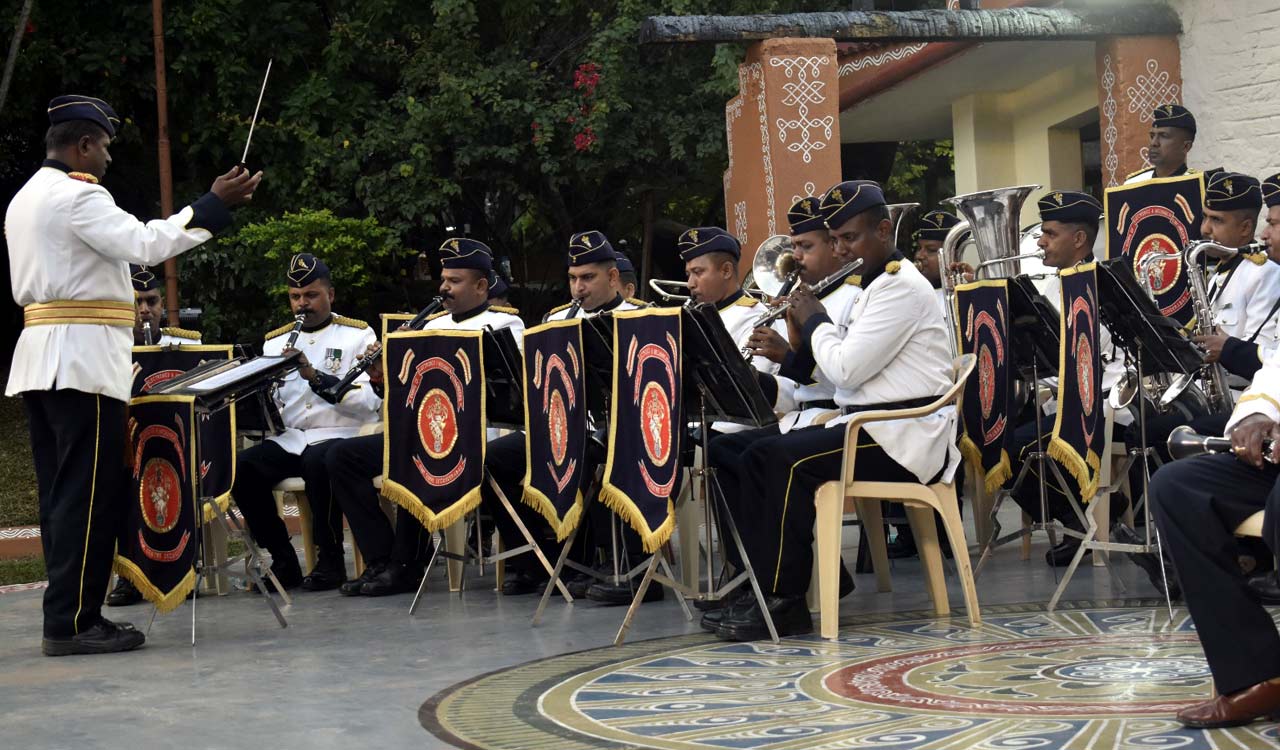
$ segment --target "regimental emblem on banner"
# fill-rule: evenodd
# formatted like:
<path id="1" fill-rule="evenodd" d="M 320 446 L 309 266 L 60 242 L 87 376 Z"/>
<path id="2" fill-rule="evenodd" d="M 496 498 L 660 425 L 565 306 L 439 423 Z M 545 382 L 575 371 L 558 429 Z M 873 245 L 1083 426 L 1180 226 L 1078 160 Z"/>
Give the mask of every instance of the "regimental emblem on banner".
<path id="1" fill-rule="evenodd" d="M 224 409 L 213 414 L 199 416 L 196 427 L 200 441 L 201 464 L 198 468 L 201 483 L 199 496 L 207 502 L 217 502 L 224 512 L 229 508 L 230 493 L 235 477 L 236 439 L 235 409 Z M 177 346 L 141 346 L 133 348 L 133 397 L 145 395 L 162 384 L 208 361 L 233 358 L 233 347 L 229 345 L 183 345 Z M 211 507 L 205 507 L 204 521 L 212 520 L 214 513 Z"/>
<path id="2" fill-rule="evenodd" d="M 170 611 L 183 601 L 194 586 L 195 536 L 199 529 L 196 511 L 197 472 L 194 463 L 195 456 L 194 433 L 197 423 L 192 397 L 162 396 L 142 396 L 130 402 L 129 438 L 132 447 L 131 494 L 137 501 L 129 505 L 126 532 L 120 541 L 114 565 L 116 572 L 129 579 L 160 612 Z"/>
<path id="3" fill-rule="evenodd" d="M 1181 252 L 1190 242 L 1199 238 L 1203 214 L 1204 183 L 1202 173 L 1177 177 L 1153 179 L 1106 189 L 1104 200 L 1107 258 L 1128 257 L 1136 279 L 1150 290 L 1161 312 L 1188 328 L 1193 321 L 1194 312 Z"/>
<path id="4" fill-rule="evenodd" d="M 1087 503 L 1096 494 L 1104 440 L 1104 418 L 1101 399 L 1101 363 L 1098 346 L 1099 329 L 1096 264 L 1090 263 L 1060 272 L 1062 290 L 1060 331 L 1061 341 L 1057 401 L 1058 409 L 1048 453 L 1066 468 L 1079 485 L 1082 501 Z"/>
<path id="5" fill-rule="evenodd" d="M 645 552 L 654 552 L 672 533 L 674 518 L 671 496 L 680 472 L 679 460 L 682 368 L 680 358 L 681 321 L 679 308 L 649 308 L 614 313 L 614 373 L 609 452 L 600 499 L 629 523 L 641 537 Z"/>
<path id="6" fill-rule="evenodd" d="M 384 434 L 384 458 L 383 495 L 411 512 L 430 531 L 443 530 L 480 504 L 483 476 L 486 429 L 482 331 L 432 330 L 395 332 L 385 338 L 383 367 L 388 376 L 383 404 Z"/>
<path id="7" fill-rule="evenodd" d="M 961 354 L 976 354 L 977 366 L 966 384 L 962 405 L 963 434 L 960 443 L 962 452 L 973 467 L 982 474 L 987 492 L 993 492 L 1013 474 L 1008 450 L 1012 381 L 1012 361 L 1008 350 L 1009 330 L 1008 279 L 996 279 L 973 282 L 957 286 L 955 300 L 959 329 L 956 333 Z"/>
<path id="8" fill-rule="evenodd" d="M 523 501 L 542 515 L 555 531 L 558 539 L 563 540 L 576 528 L 581 512 L 584 471 L 586 440 L 586 409 L 583 372 L 581 318 L 550 322 L 525 330 L 523 356 L 526 435 L 526 468 Z"/>

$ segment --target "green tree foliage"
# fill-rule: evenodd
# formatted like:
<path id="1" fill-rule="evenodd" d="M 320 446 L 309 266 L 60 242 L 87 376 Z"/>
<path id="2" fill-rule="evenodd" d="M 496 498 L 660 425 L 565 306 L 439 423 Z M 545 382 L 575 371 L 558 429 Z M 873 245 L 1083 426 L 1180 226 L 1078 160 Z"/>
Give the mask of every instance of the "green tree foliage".
<path id="1" fill-rule="evenodd" d="M 268 175 L 252 206 L 236 214 L 240 226 L 298 211 L 293 221 L 314 221 L 322 208 L 337 218 L 375 219 L 399 244 L 380 244 L 399 262 L 423 252 L 435 263 L 435 249 L 446 236 L 464 232 L 490 243 L 522 283 L 562 281 L 563 248 L 571 232 L 594 227 L 639 248 L 645 195 L 652 195 L 659 218 L 684 223 L 723 222 L 721 173 L 726 163 L 723 106 L 735 92 L 740 45 L 638 46 L 638 26 L 649 14 L 734 14 L 829 9 L 830 4 L 806 0 L 562 0 L 534 3 L 517 0 L 365 0 L 167 0 L 165 10 L 169 114 L 177 206 L 197 196 L 228 165 L 238 162 L 267 58 L 275 60 L 248 162 Z M 0 176 L 25 175 L 39 162 L 47 99 L 68 91 L 101 95 L 126 118 L 106 183 L 122 206 L 147 219 L 159 215 L 150 3 L 39 0 L 24 38 L 9 104 L 0 117 L 0 148 Z M 202 307 L 220 337 L 253 338 L 278 317 L 279 299 L 247 299 L 262 290 L 263 259 L 231 257 L 263 246 L 242 231 L 186 258 L 181 304 Z M 0 19 L 13 19 L 20 0 L 0 0 Z"/>

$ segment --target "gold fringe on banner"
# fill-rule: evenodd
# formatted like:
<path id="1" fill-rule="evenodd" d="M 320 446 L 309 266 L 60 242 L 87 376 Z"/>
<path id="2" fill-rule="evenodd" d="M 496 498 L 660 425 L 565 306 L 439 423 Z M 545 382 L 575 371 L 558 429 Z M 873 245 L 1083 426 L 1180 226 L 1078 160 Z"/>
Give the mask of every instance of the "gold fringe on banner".
<path id="1" fill-rule="evenodd" d="M 1008 452 L 1002 449 L 1000 461 L 990 470 L 986 470 L 982 463 L 981 449 L 966 435 L 962 435 L 959 446 L 963 456 L 975 471 L 984 477 L 984 491 L 989 495 L 997 490 L 1013 475 L 1011 462 Z"/>
<path id="2" fill-rule="evenodd" d="M 578 525 L 581 517 L 583 497 L 581 490 L 576 491 L 574 503 L 571 508 L 567 511 L 563 520 L 558 517 L 554 505 L 549 498 L 535 488 L 526 484 L 521 498 L 522 502 L 536 511 L 547 520 L 552 529 L 556 532 L 557 541 L 562 541 L 568 537 Z"/>
<path id="3" fill-rule="evenodd" d="M 1060 463 L 1072 476 L 1080 486 L 1081 496 L 1081 502 L 1086 504 L 1090 502 L 1097 493 L 1100 468 L 1100 457 L 1090 449 L 1084 458 L 1066 441 L 1053 436 L 1049 444 L 1048 450 L 1049 456 Z"/>
<path id="4" fill-rule="evenodd" d="M 196 577 L 194 569 L 190 569 L 174 589 L 166 593 L 160 591 L 135 564 L 118 554 L 113 560 L 113 571 L 131 582 L 148 602 L 153 603 L 159 613 L 169 613 L 186 599 L 187 595 L 194 590 Z"/>
<path id="5" fill-rule="evenodd" d="M 440 531 L 463 519 L 466 515 L 477 508 L 482 500 L 481 488 L 476 486 L 440 513 L 435 513 L 418 499 L 411 491 L 395 482 L 388 480 L 384 477 L 381 495 L 411 513 L 430 532 Z"/>
<path id="6" fill-rule="evenodd" d="M 658 528 L 650 530 L 642 514 L 634 502 L 621 490 L 607 482 L 602 485 L 598 498 L 611 510 L 628 523 L 641 539 L 644 552 L 652 554 L 657 552 L 661 546 L 667 542 L 674 530 L 675 520 L 672 503 L 668 497 L 666 516 L 664 521 Z"/>

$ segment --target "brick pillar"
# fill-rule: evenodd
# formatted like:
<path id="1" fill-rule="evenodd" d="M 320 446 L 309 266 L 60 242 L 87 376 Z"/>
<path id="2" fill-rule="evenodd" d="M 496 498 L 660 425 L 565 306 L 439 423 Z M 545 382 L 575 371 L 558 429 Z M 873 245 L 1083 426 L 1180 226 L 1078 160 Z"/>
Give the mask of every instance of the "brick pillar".
<path id="1" fill-rule="evenodd" d="M 1109 187 L 1123 183 L 1127 175 L 1148 165 L 1145 157 L 1154 107 L 1169 103 L 1182 103 L 1182 82 L 1179 45 L 1176 37 L 1115 37 L 1098 41 L 1095 46 L 1101 137 L 1102 174 L 1104 186 Z"/>
<path id="2" fill-rule="evenodd" d="M 756 248 L 770 235 L 790 233 L 785 213 L 792 203 L 802 197 L 823 192 L 840 180 L 838 73 L 835 43 L 829 39 L 785 39 L 766 40 L 752 44 L 739 68 L 740 93 L 726 104 L 726 129 L 729 163 L 724 175 L 725 204 L 727 229 L 743 243 L 742 273 L 748 272 Z"/>

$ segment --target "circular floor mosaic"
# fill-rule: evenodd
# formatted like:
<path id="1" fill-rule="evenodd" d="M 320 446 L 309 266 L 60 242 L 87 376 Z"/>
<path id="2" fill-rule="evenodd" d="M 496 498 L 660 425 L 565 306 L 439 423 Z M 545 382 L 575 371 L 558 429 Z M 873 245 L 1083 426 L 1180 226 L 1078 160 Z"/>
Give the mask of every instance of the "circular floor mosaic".
<path id="1" fill-rule="evenodd" d="M 1184 730 L 1171 717 L 1181 707 L 1209 696 L 1212 681 L 1189 619 L 1180 609 L 1173 620 L 1153 602 L 1069 603 L 1050 615 L 1039 605 L 986 607 L 982 628 L 921 612 L 846 617 L 837 643 L 813 635 L 771 643 L 728 644 L 708 635 L 682 636 L 560 656 L 485 675 L 448 689 L 424 703 L 419 716 L 425 728 L 456 747 L 500 750 L 619 748 L 792 750 L 826 748 L 893 748 L 900 750 L 1255 748 L 1280 746 L 1276 724 L 1207 732 Z"/>

